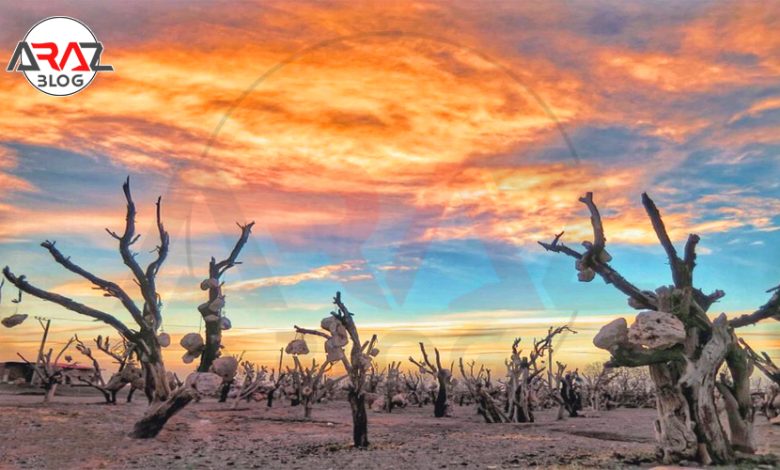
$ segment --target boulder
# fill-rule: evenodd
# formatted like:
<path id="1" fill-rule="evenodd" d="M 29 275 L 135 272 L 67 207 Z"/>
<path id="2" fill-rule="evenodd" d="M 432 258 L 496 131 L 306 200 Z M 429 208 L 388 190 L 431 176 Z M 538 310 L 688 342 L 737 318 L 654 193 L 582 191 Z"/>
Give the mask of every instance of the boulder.
<path id="1" fill-rule="evenodd" d="M 186 380 L 186 384 L 197 390 L 200 395 L 214 395 L 219 392 L 223 379 L 217 374 L 209 372 L 197 372 L 190 374 Z"/>
<path id="2" fill-rule="evenodd" d="M 223 316 L 221 319 L 221 329 L 225 331 L 230 330 L 232 327 L 232 323 L 229 319 L 229 318 Z"/>
<path id="3" fill-rule="evenodd" d="M 686 332 L 683 323 L 676 317 L 670 313 L 659 311 L 643 311 L 638 314 L 634 322 L 629 329 L 628 334 L 629 343 L 651 349 L 666 349 L 684 342 L 686 338 Z"/>
<path id="4" fill-rule="evenodd" d="M 392 398 L 392 402 L 394 406 L 403 408 L 407 406 L 408 402 L 407 401 L 406 395 L 403 393 L 396 393 Z"/>
<path id="5" fill-rule="evenodd" d="M 600 349 L 611 350 L 614 346 L 624 344 L 628 342 L 628 326 L 626 320 L 623 318 L 619 318 L 603 326 L 596 335 L 593 340 L 593 344 Z"/>
<path id="6" fill-rule="evenodd" d="M 171 340 L 170 335 L 164 332 L 158 335 L 158 341 L 161 347 L 168 347 L 170 344 Z"/>
<path id="7" fill-rule="evenodd" d="M 208 290 L 211 288 L 215 288 L 219 287 L 219 282 L 218 280 L 213 278 L 209 278 L 202 281 L 200 285 L 202 291 L 203 290 Z"/>
<path id="8" fill-rule="evenodd" d="M 222 357 L 215 360 L 212 364 L 210 371 L 218 375 L 227 381 L 232 380 L 235 376 L 238 369 L 238 359 L 232 356 Z"/>
<path id="9" fill-rule="evenodd" d="M 371 410 L 375 412 L 380 412 L 384 410 L 385 402 L 385 398 L 382 396 L 378 396 L 373 402 L 371 405 Z"/>

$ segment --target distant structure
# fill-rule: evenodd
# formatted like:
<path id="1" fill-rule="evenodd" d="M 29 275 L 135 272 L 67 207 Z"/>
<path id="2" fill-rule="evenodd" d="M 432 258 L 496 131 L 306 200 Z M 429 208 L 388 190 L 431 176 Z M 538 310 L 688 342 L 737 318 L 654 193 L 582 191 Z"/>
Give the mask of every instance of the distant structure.
<path id="1" fill-rule="evenodd" d="M 0 383 L 28 384 L 34 386 L 40 385 L 40 378 L 34 374 L 34 366 L 21 361 L 9 361 L 5 362 L 0 362 Z M 81 378 L 86 380 L 92 377 L 95 371 L 92 367 L 75 364 L 59 363 L 55 366 L 63 372 L 64 377 L 63 384 L 81 386 L 85 384 L 79 379 Z"/>

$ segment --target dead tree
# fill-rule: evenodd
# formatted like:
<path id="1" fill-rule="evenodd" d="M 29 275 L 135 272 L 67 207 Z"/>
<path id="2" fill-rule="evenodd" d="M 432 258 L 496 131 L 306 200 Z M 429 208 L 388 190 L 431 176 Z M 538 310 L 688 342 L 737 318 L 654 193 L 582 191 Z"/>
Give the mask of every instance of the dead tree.
<path id="1" fill-rule="evenodd" d="M 267 407 L 271 408 L 273 404 L 274 397 L 278 390 L 280 390 L 282 384 L 285 379 L 285 375 L 282 371 L 282 366 L 284 353 L 284 349 L 280 347 L 280 354 L 278 368 L 275 375 L 273 369 L 271 375 L 272 387 L 268 390 L 267 395 Z"/>
<path id="2" fill-rule="evenodd" d="M 567 326 L 562 326 L 556 328 L 550 327 L 546 336 L 539 340 L 534 339 L 531 350 L 527 356 L 523 356 L 519 345 L 522 338 L 516 338 L 512 346 L 510 359 L 505 362 L 507 368 L 506 401 L 505 410 L 511 422 L 534 422 L 533 403 L 538 397 L 538 388 L 543 385 L 549 391 L 545 394 L 563 407 L 563 401 L 552 373 L 549 384 L 542 384 L 542 374 L 547 368 L 540 364 L 544 358 L 548 357 L 553 347 L 552 342 L 556 336 L 567 331 L 577 334 Z"/>
<path id="3" fill-rule="evenodd" d="M 612 398 L 609 393 L 608 388 L 609 384 L 617 377 L 617 373 L 613 369 L 605 367 L 600 362 L 586 367 L 582 376 L 587 400 L 591 408 L 595 411 L 599 411 L 604 409 L 608 409 Z"/>
<path id="4" fill-rule="evenodd" d="M 74 339 L 70 338 L 57 355 L 52 362 L 53 348 L 45 351 L 51 320 L 47 320 L 44 324 L 43 319 L 37 318 L 43 330 L 42 337 L 36 361 L 34 365 L 18 352 L 17 354 L 22 360 L 33 368 L 34 374 L 44 391 L 44 404 L 49 404 L 55 395 L 57 387 L 62 382 L 64 377 L 61 365 L 59 362 L 64 353 L 73 343 Z"/>
<path id="5" fill-rule="evenodd" d="M 318 365 L 316 359 L 312 359 L 311 367 L 304 367 L 296 353 L 293 356 L 294 366 L 293 370 L 288 368 L 288 374 L 292 380 L 295 393 L 295 398 L 296 402 L 304 407 L 304 419 L 310 419 L 313 404 L 317 402 L 322 396 L 325 390 L 324 383 L 325 375 L 332 367 L 333 362 L 326 361 Z"/>
<path id="6" fill-rule="evenodd" d="M 244 361 L 240 364 L 243 371 L 243 379 L 242 384 L 236 394 L 232 407 L 232 409 L 236 409 L 240 401 L 245 400 L 250 401 L 255 394 L 262 388 L 267 389 L 269 381 L 268 378 L 268 369 L 264 366 L 255 366 L 255 364 L 249 361 Z"/>
<path id="7" fill-rule="evenodd" d="M 340 292 L 337 292 L 333 300 L 336 310 L 331 312 L 331 316 L 324 318 L 321 323 L 321 328 L 329 333 L 316 330 L 306 329 L 295 326 L 297 332 L 303 334 L 311 334 L 325 338 L 325 347 L 328 362 L 341 362 L 346 370 L 349 380 L 348 389 L 348 399 L 351 406 L 353 425 L 353 443 L 355 447 L 362 448 L 368 447 L 368 427 L 366 401 L 366 388 L 367 376 L 372 364 L 373 358 L 377 356 L 380 351 L 376 348 L 377 342 L 377 336 L 373 335 L 369 341 L 361 342 L 358 330 L 353 319 L 353 315 L 342 302 Z M 348 358 L 344 349 L 351 342 L 351 350 Z"/>
<path id="8" fill-rule="evenodd" d="M 410 403 L 417 404 L 420 408 L 425 404 L 425 398 L 423 380 L 422 374 L 416 373 L 407 373 L 403 375 L 403 382 L 406 392 L 407 401 Z"/>
<path id="9" fill-rule="evenodd" d="M 214 360 L 220 357 L 222 345 L 222 331 L 230 329 L 232 322 L 222 313 L 225 305 L 225 296 L 222 290 L 223 284 L 222 277 L 227 270 L 241 263 L 237 259 L 241 251 L 248 240 L 254 221 L 244 225 L 238 225 L 241 230 L 240 236 L 228 257 L 218 263 L 213 256 L 209 264 L 209 278 L 202 281 L 200 286 L 202 290 L 208 291 L 208 301 L 200 305 L 198 309 L 205 323 L 206 337 L 197 372 L 208 372 Z"/>
<path id="10" fill-rule="evenodd" d="M 775 418 L 778 414 L 778 407 L 775 403 L 777 400 L 780 383 L 780 368 L 777 367 L 767 353 L 763 352 L 759 354 L 750 347 L 741 337 L 739 341 L 751 361 L 772 383 L 766 390 L 762 392 L 761 402 L 759 406 L 765 416 L 769 419 Z"/>
<path id="11" fill-rule="evenodd" d="M 477 413 L 484 418 L 487 423 L 506 423 L 510 422 L 509 417 L 501 410 L 501 406 L 497 401 L 494 396 L 495 391 L 492 389 L 489 377 L 489 370 L 483 366 L 475 373 L 475 362 L 468 363 L 468 373 L 461 357 L 459 360 L 459 367 L 464 383 L 477 407 Z"/>
<path id="12" fill-rule="evenodd" d="M 562 403 L 559 409 L 558 419 L 562 419 L 563 410 L 567 411 L 570 417 L 575 417 L 579 416 L 578 412 L 582 409 L 582 398 L 579 374 L 577 370 L 564 373 L 566 366 L 557 361 L 558 371 L 556 374 L 556 390 L 559 390 Z"/>
<path id="13" fill-rule="evenodd" d="M 420 342 L 419 344 L 423 359 L 419 361 L 409 356 L 409 361 L 419 368 L 421 374 L 429 374 L 437 380 L 438 386 L 438 390 L 434 402 L 434 416 L 440 418 L 447 415 L 449 406 L 447 392 L 449 386 L 452 378 L 451 369 L 443 368 L 441 363 L 440 354 L 437 348 L 434 348 L 435 358 L 435 364 L 431 362 L 425 349 L 424 343 Z"/>
<path id="14" fill-rule="evenodd" d="M 151 404 L 145 416 L 137 422 L 131 435 L 137 438 L 148 438 L 156 436 L 168 420 L 191 401 L 194 395 L 190 387 L 182 387 L 174 392 L 171 388 L 163 361 L 160 342 L 157 333 L 162 320 L 162 303 L 156 287 L 156 277 L 167 256 L 169 248 L 169 236 L 162 223 L 161 210 L 161 197 L 156 200 L 156 226 L 159 238 L 159 244 L 154 251 L 155 257 L 144 270 L 136 258 L 133 247 L 140 237 L 135 230 L 136 209 L 131 195 L 129 177 L 122 186 L 127 205 L 125 228 L 121 235 L 106 228 L 106 232 L 118 242 L 119 252 L 124 263 L 130 269 L 143 301 L 141 309 L 125 290 L 116 283 L 100 278 L 78 265 L 59 251 L 54 241 L 46 241 L 40 245 L 46 249 L 56 262 L 69 271 L 86 279 L 106 296 L 118 299 L 136 323 L 137 330 L 132 329 L 113 315 L 77 302 L 67 297 L 37 287 L 29 283 L 24 275 L 16 276 L 7 265 L 3 271 L 5 278 L 22 291 L 41 299 L 53 302 L 69 310 L 108 324 L 133 346 L 134 353 L 138 358 L 143 372 L 145 393 Z"/>
<path id="15" fill-rule="evenodd" d="M 143 379 L 142 372 L 129 361 L 132 349 L 124 341 L 122 345 L 112 347 L 107 336 L 104 341 L 101 335 L 94 339 L 97 348 L 114 359 L 118 365 L 118 369 L 107 382 L 103 379 L 102 368 L 98 360 L 94 355 L 92 349 L 83 342 L 75 334 L 74 339 L 76 349 L 90 360 L 94 368 L 93 376 L 89 378 L 78 377 L 80 381 L 102 392 L 107 404 L 116 404 L 116 397 L 118 392 L 127 385 L 132 385 L 127 397 L 129 403 L 132 399 L 132 395 L 137 388 L 143 388 Z"/>
<path id="16" fill-rule="evenodd" d="M 384 393 L 385 397 L 384 404 L 384 411 L 391 413 L 396 405 L 405 406 L 407 400 L 402 396 L 400 396 L 400 367 L 401 363 L 393 361 L 389 364 L 387 368 L 384 383 Z"/>
<path id="17" fill-rule="evenodd" d="M 584 251 L 579 252 L 561 243 L 563 233 L 556 235 L 551 243 L 540 243 L 546 250 L 574 257 L 579 279 L 587 283 L 597 275 L 629 297 L 630 307 L 642 310 L 629 329 L 625 318 L 618 319 L 603 327 L 593 340 L 595 345 L 610 352 L 612 357 L 607 365 L 631 367 L 649 366 L 651 376 L 657 390 L 658 417 L 656 430 L 663 461 L 696 460 L 701 463 L 731 464 L 736 460 L 735 450 L 753 454 L 755 447 L 753 439 L 753 410 L 749 384 L 752 367 L 745 349 L 740 346 L 734 333 L 735 328 L 751 325 L 769 317 L 780 318 L 780 294 L 776 289 L 768 302 L 753 313 L 730 320 L 723 313 L 713 321 L 707 316 L 707 310 L 725 294 L 720 289 L 708 295 L 693 285 L 696 249 L 701 237 L 690 234 L 681 257 L 670 239 L 657 207 L 647 194 L 642 194 L 642 201 L 651 223 L 668 259 L 674 285 L 660 287 L 654 292 L 639 289 L 610 265 L 611 257 L 605 250 L 606 240 L 600 214 L 590 192 L 579 200 L 589 208 L 594 241 L 583 241 Z M 727 437 L 715 405 L 714 393 L 718 371 L 725 362 L 734 384 L 718 386 L 724 396 L 730 432 Z"/>
<path id="18" fill-rule="evenodd" d="M 742 339 L 738 340 L 752 362 L 764 375 L 777 385 L 780 385 L 780 368 L 777 367 L 767 353 L 763 352 L 760 354 L 755 351 Z"/>

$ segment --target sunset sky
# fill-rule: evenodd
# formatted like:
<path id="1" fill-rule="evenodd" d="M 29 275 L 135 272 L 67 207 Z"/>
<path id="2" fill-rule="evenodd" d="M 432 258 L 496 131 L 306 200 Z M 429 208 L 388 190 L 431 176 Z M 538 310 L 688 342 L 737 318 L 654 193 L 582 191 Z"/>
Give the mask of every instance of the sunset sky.
<path id="1" fill-rule="evenodd" d="M 133 290 L 131 278 L 105 228 L 121 231 L 124 221 L 123 179 L 129 174 L 139 213 L 139 257 L 146 260 L 154 246 L 154 199 L 162 194 L 164 222 L 172 237 L 171 253 L 158 278 L 164 305 L 164 329 L 175 337 L 165 356 L 169 367 L 184 372 L 177 336 L 199 329 L 200 280 L 206 276 L 209 257 L 225 258 L 239 233 L 236 222 L 257 221 L 241 265 L 227 273 L 227 313 L 236 328 L 225 334 L 226 351 L 268 363 L 292 336 L 292 325 L 313 327 L 330 311 L 332 295 L 339 289 L 364 332 L 380 334 L 380 363 L 407 358 L 420 340 L 440 347 L 447 362 L 460 356 L 501 365 L 517 335 L 527 343 L 554 324 L 570 323 L 579 334 L 563 338 L 557 356 L 575 366 L 606 359 L 590 342 L 599 327 L 614 317 L 634 315 L 623 295 L 601 281 L 579 284 L 571 259 L 545 252 L 535 243 L 566 229 L 565 241 L 574 246 L 591 237 L 588 213 L 576 198 L 592 190 L 603 214 L 614 267 L 646 290 L 671 282 L 667 263 L 643 211 L 639 195 L 646 190 L 661 208 L 673 239 L 680 244 L 692 231 L 702 236 L 696 284 L 704 290 L 724 289 L 727 295 L 711 312 L 749 312 L 769 299 L 765 291 L 780 281 L 780 5 L 768 2 L 354 2 L 77 2 L 4 2 L 0 8 L 0 45 L 7 60 L 30 26 L 47 16 L 68 15 L 88 24 L 105 47 L 103 63 L 115 66 L 79 94 L 58 99 L 36 91 L 19 73 L 0 73 L 0 262 L 36 284 L 110 312 L 131 323 L 122 306 L 54 263 L 39 243 L 48 238 L 80 265 Z M 53 318 L 54 346 L 77 331 L 84 340 L 112 330 L 58 307 L 26 296 L 19 306 L 9 301 L 17 292 L 5 285 L 0 314 L 25 313 Z M 0 360 L 14 360 L 17 350 L 33 356 L 40 329 L 33 319 L 13 329 L 0 329 Z M 780 323 L 772 321 L 739 331 L 754 347 L 780 358 Z"/>

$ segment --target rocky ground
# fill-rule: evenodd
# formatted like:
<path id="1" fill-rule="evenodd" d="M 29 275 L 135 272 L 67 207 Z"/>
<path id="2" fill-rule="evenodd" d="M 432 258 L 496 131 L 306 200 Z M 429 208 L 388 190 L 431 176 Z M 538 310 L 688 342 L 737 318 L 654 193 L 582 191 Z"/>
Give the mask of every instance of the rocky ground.
<path id="1" fill-rule="evenodd" d="M 652 429 L 654 410 L 623 409 L 590 414 L 586 417 L 556 421 L 552 412 L 539 413 L 536 424 L 484 424 L 470 406 L 455 408 L 453 418 L 433 418 L 431 408 L 407 408 L 390 414 L 369 412 L 371 450 L 359 451 L 351 448 L 351 421 L 348 404 L 339 401 L 315 407 L 312 421 L 303 421 L 300 407 L 281 406 L 268 409 L 261 403 L 243 403 L 235 410 L 211 400 L 193 404 L 171 420 L 168 426 L 156 439 L 144 441 L 131 439 L 126 436 L 134 421 L 143 414 L 145 407 L 141 395 L 133 404 L 103 405 L 97 396 L 58 396 L 50 406 L 42 406 L 40 396 L 0 394 L 0 468 L 319 468 L 323 469 L 424 468 L 467 468 L 584 467 L 617 468 L 638 466 L 650 467 L 654 447 Z M 759 417 L 757 431 L 762 451 L 780 453 L 780 430 Z"/>

